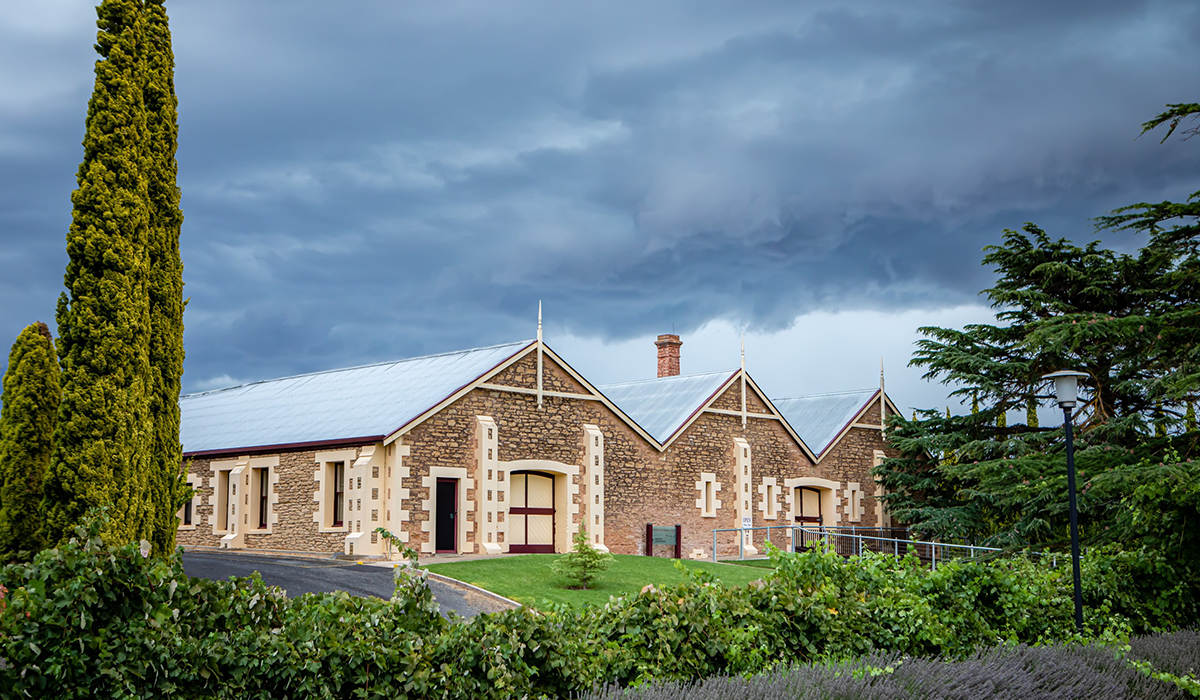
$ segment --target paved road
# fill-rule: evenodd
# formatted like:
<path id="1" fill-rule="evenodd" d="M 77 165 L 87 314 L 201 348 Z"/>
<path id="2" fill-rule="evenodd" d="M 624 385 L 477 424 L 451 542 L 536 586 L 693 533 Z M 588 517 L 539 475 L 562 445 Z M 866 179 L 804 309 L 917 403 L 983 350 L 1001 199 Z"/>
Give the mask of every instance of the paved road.
<path id="1" fill-rule="evenodd" d="M 372 596 L 389 599 L 394 589 L 392 569 L 338 560 L 275 556 L 191 550 L 183 553 L 184 572 L 191 576 L 219 580 L 234 576 L 245 577 L 257 570 L 266 584 L 282 587 L 292 598 L 306 593 L 343 591 L 356 596 Z M 443 613 L 453 611 L 465 617 L 470 617 L 482 612 L 500 611 L 504 606 L 488 597 L 441 582 L 429 580 L 429 586 Z"/>

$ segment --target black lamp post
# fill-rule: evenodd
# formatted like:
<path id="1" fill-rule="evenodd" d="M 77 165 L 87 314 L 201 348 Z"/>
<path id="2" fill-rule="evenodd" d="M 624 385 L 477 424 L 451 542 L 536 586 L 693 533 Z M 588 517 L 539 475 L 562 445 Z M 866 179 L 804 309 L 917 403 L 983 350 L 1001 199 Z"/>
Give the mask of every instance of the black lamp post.
<path id="1" fill-rule="evenodd" d="M 1090 376 L 1085 373 L 1067 370 L 1046 374 L 1041 378 L 1054 380 L 1057 404 L 1063 409 L 1068 476 L 1070 532 L 1071 536 L 1075 614 L 1076 627 L 1079 632 L 1083 632 L 1083 622 L 1077 504 L 1076 495 L 1076 477 L 1073 456 L 1073 441 L 1071 411 L 1077 404 L 1078 379 Z"/>

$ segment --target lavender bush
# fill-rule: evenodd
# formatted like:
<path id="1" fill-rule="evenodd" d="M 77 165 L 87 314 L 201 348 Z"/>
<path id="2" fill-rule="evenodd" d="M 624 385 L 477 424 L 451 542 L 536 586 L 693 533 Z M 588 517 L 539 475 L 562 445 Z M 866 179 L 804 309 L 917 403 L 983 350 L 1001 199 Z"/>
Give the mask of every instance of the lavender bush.
<path id="1" fill-rule="evenodd" d="M 1192 629 L 1166 635 L 1154 635 L 1135 637 L 1130 640 L 1130 658 L 1149 662 L 1156 670 L 1179 676 L 1189 675 L 1196 678 L 1200 669 L 1200 630 Z"/>
<path id="2" fill-rule="evenodd" d="M 988 699 L 1057 700 L 1080 697 L 1089 700 L 1171 700 L 1189 696 L 1173 684 L 1149 677 L 1128 665 L 1114 650 L 1097 646 L 1028 647 L 1023 645 L 985 650 L 960 661 L 904 658 L 897 655 L 871 656 L 835 664 L 812 664 L 747 679 L 736 677 L 713 678 L 696 684 L 678 683 L 645 686 L 624 691 L 613 688 L 592 694 L 587 700 L 841 700 Z M 1199 652 L 1194 632 L 1185 645 L 1164 636 L 1145 643 L 1167 654 L 1170 647 L 1190 646 L 1192 659 Z M 1186 652 L 1170 657 L 1184 659 Z"/>

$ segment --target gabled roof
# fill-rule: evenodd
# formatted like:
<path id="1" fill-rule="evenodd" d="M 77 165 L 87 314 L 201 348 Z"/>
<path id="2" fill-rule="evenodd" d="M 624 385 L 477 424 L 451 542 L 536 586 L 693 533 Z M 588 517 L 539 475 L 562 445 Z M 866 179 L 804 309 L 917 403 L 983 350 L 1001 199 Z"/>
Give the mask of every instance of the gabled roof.
<path id="1" fill-rule="evenodd" d="M 878 388 L 858 391 L 773 399 L 772 402 L 786 420 L 801 437 L 818 455 L 822 455 L 855 418 L 876 396 Z"/>
<path id="2" fill-rule="evenodd" d="M 226 452 L 265 447 L 373 439 L 377 440 L 401 428 L 437 404 L 530 347 L 535 341 L 519 342 L 257 382 L 231 388 L 181 396 L 181 437 L 184 453 Z"/>
<path id="3" fill-rule="evenodd" d="M 737 370 L 725 370 L 699 374 L 675 376 L 600 386 L 596 387 L 627 415 L 664 446 L 675 433 L 679 431 L 695 413 L 703 408 L 731 378 L 737 374 Z"/>

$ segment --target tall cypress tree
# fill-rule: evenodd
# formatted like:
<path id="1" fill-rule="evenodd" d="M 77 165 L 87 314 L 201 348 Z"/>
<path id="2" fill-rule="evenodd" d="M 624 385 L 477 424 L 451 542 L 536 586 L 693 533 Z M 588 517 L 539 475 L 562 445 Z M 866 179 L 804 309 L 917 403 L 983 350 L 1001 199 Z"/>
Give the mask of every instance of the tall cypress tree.
<path id="1" fill-rule="evenodd" d="M 35 552 L 42 548 L 36 515 L 42 498 L 43 481 L 52 453 L 52 440 L 61 393 L 59 367 L 50 331 L 44 323 L 36 323 L 24 328 L 12 348 L 3 382 L 3 405 L 0 409 L 0 559 L 7 559 L 21 551 Z"/>
<path id="2" fill-rule="evenodd" d="M 77 175 L 78 189 L 72 194 L 73 216 L 67 235 L 68 264 L 64 280 L 68 292 L 60 297 L 58 317 L 63 385 L 51 463 L 46 476 L 42 510 L 45 541 L 52 546 L 70 536 L 75 525 L 91 506 L 109 505 L 111 518 L 103 535 L 119 543 L 149 537 L 154 520 L 149 491 L 151 443 L 149 345 L 151 326 L 147 291 L 148 261 L 148 218 L 146 165 L 148 134 L 143 92 L 145 85 L 145 14 L 140 0 L 103 0 L 99 6 L 95 83 L 87 117 L 83 159 Z"/>
<path id="3" fill-rule="evenodd" d="M 146 0 L 146 59 L 147 79 L 144 94 L 149 140 L 147 181 L 149 202 L 149 283 L 150 323 L 151 409 L 153 420 L 153 457 L 151 489 L 156 515 L 152 544 L 155 552 L 167 553 L 173 550 L 178 523 L 176 517 L 182 493 L 179 396 L 183 369 L 183 289 L 180 235 L 183 217 L 180 207 L 180 193 L 176 183 L 177 105 L 173 79 L 174 63 L 168 19 L 163 0 Z"/>

